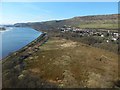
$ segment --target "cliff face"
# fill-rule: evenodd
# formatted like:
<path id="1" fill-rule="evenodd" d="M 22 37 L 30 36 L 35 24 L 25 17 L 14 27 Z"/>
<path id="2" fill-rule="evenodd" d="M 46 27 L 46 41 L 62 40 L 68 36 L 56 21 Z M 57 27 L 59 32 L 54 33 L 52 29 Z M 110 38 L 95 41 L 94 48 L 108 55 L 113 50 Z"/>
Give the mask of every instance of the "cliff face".
<path id="1" fill-rule="evenodd" d="M 28 26 L 36 28 L 36 29 L 40 29 L 44 30 L 44 29 L 46 30 L 55 29 L 59 27 L 60 28 L 64 26 L 65 25 L 77 27 L 82 28 L 95 28 L 96 30 L 96 28 L 100 29 L 98 28 L 107 29 L 118 29 L 118 24 L 117 26 L 118 22 L 118 16 L 117 14 L 114 14 L 110 15 L 99 15 L 89 16 L 75 17 L 70 19 L 62 20 L 56 20 L 43 22 L 27 23 L 18 23 L 14 25 L 17 26 Z"/>

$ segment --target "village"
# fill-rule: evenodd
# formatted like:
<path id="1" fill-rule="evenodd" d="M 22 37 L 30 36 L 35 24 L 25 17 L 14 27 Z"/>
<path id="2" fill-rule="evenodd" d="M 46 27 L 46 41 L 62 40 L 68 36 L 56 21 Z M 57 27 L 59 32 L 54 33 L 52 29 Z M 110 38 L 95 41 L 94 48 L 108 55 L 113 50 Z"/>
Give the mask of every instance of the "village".
<path id="1" fill-rule="evenodd" d="M 89 36 L 87 37 L 92 36 L 101 38 L 105 40 L 105 42 L 110 43 L 111 42 L 119 44 L 118 43 L 119 37 L 120 35 L 117 30 L 111 31 L 112 30 L 98 29 L 82 29 L 79 27 L 73 27 L 65 25 L 61 28 L 57 28 L 59 29 L 61 33 L 65 33 L 68 32 L 76 34 L 80 37 L 85 37 Z"/>

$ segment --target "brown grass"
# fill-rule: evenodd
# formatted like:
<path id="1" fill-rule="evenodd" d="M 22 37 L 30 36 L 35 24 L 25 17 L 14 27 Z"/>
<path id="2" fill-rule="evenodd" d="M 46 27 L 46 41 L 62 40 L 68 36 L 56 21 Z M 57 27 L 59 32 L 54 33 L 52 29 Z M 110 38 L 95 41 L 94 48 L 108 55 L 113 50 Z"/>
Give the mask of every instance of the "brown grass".
<path id="1" fill-rule="evenodd" d="M 28 62 L 29 64 L 28 70 L 32 71 L 32 73 L 34 73 L 39 76 L 51 82 L 56 83 L 60 86 L 63 87 L 112 87 L 113 84 L 112 83 L 117 76 L 117 64 L 118 66 L 117 59 L 117 54 L 113 53 L 100 49 L 89 46 L 81 43 L 75 42 L 68 40 L 56 38 L 51 38 L 47 43 L 40 47 L 41 49 L 37 53 L 33 54 L 33 57 L 37 56 L 37 58 L 35 58 L 30 62 Z M 65 74 L 66 71 L 70 73 L 66 74 L 68 73 Z M 74 82 L 75 84 L 71 83 Z"/>

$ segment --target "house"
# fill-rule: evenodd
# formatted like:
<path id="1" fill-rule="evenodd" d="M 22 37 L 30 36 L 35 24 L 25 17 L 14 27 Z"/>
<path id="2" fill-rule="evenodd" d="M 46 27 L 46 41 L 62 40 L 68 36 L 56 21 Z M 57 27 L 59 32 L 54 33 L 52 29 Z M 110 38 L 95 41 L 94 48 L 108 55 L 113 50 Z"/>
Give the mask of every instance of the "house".
<path id="1" fill-rule="evenodd" d="M 116 41 L 118 39 L 113 37 L 111 39 L 112 41 Z"/>
<path id="2" fill-rule="evenodd" d="M 101 36 L 102 37 L 104 37 L 103 33 Z"/>
<path id="3" fill-rule="evenodd" d="M 109 41 L 110 40 L 106 40 L 107 44 Z"/>
<path id="4" fill-rule="evenodd" d="M 115 37 L 118 37 L 120 35 L 117 33 L 113 33 Z"/>

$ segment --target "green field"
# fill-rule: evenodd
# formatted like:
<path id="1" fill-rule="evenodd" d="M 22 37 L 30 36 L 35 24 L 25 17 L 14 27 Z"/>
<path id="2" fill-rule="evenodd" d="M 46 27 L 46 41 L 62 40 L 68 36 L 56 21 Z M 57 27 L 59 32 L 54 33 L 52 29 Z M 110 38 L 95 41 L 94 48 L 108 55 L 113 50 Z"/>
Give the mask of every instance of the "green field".
<path id="1" fill-rule="evenodd" d="M 93 28 L 98 29 L 96 28 L 105 29 L 118 29 L 118 24 L 105 24 L 93 23 L 95 24 L 90 23 L 88 24 L 80 24 L 79 27 L 82 28 Z"/>

